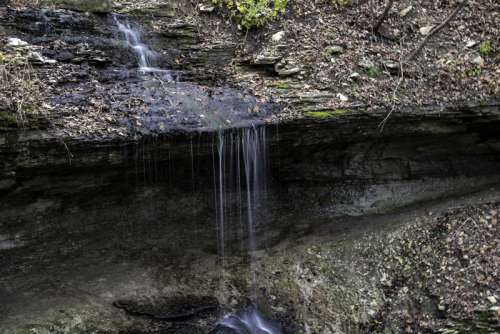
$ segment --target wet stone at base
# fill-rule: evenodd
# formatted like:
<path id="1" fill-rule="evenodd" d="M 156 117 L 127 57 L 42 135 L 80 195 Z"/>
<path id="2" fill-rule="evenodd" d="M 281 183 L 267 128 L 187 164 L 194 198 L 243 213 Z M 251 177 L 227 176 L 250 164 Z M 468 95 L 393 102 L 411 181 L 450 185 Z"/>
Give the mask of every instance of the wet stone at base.
<path id="1" fill-rule="evenodd" d="M 158 320 L 167 321 L 180 321 L 216 315 L 219 308 L 219 304 L 216 298 L 205 296 L 184 296 L 182 297 L 177 297 L 143 301 L 139 300 L 119 300 L 112 303 L 116 307 L 125 310 L 129 315 L 145 317 Z"/>

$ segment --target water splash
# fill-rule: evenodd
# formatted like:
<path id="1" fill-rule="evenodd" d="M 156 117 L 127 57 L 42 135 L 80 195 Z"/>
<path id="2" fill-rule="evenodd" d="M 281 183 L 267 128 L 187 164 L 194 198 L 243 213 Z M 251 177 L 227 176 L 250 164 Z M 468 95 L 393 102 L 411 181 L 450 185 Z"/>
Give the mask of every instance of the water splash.
<path id="1" fill-rule="evenodd" d="M 219 327 L 230 329 L 239 334 L 282 334 L 281 328 L 275 323 L 264 316 L 257 306 L 253 305 L 246 309 L 235 314 L 224 317 L 219 323 Z"/>

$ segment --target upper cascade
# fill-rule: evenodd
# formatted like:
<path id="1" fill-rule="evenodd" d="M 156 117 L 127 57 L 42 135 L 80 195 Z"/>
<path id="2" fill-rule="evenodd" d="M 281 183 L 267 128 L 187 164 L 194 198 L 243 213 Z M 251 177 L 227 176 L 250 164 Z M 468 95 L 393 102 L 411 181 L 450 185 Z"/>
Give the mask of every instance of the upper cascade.
<path id="1" fill-rule="evenodd" d="M 142 35 L 139 30 L 135 28 L 127 21 L 123 22 L 119 19 L 118 15 L 114 14 L 113 18 L 119 30 L 123 35 L 127 46 L 134 51 L 138 59 L 139 69 L 142 72 L 164 72 L 164 71 L 155 66 L 156 61 L 158 58 L 158 53 L 154 51 L 147 45 L 143 42 Z"/>

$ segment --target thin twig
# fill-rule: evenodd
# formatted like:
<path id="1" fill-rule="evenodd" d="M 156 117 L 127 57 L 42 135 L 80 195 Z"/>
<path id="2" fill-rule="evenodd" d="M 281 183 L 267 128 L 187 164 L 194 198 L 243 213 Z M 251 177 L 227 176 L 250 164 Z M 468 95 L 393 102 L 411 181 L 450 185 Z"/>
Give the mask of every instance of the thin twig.
<path id="1" fill-rule="evenodd" d="M 60 139 L 61 144 L 64 146 L 67 153 L 68 161 L 70 166 L 72 163 L 72 158 L 74 157 L 66 143 L 65 143 L 63 139 Z"/>
<path id="2" fill-rule="evenodd" d="M 458 5 L 452 13 L 439 25 L 431 30 L 429 34 L 425 37 L 419 45 L 416 50 L 415 50 L 407 57 L 407 61 L 411 61 L 412 60 L 420 53 L 423 48 L 427 43 L 431 37 L 435 35 L 447 25 L 465 6 L 467 4 L 467 0 L 459 0 Z"/>
<path id="3" fill-rule="evenodd" d="M 383 12 L 379 17 L 376 23 L 373 28 L 373 32 L 376 34 L 377 34 L 380 27 L 387 17 L 388 14 L 394 3 L 394 0 L 389 0 L 386 5 Z"/>
<path id="4" fill-rule="evenodd" d="M 404 80 L 404 69 L 403 64 L 404 64 L 402 55 L 401 55 L 399 60 L 400 70 L 400 77 L 396 86 L 394 90 L 393 91 L 392 97 L 393 103 L 391 109 L 383 120 L 379 123 L 380 133 L 382 133 L 384 129 L 387 122 L 395 110 L 396 108 L 396 99 L 398 90 Z M 402 47 L 403 40 L 400 41 L 401 47 Z"/>
<path id="5" fill-rule="evenodd" d="M 391 109 L 383 120 L 379 123 L 380 133 L 382 133 L 384 129 L 386 124 L 390 117 L 392 115 L 396 108 L 396 103 L 394 102 L 391 108 Z M 394 101 L 395 101 L 397 92 L 400 86 L 404 79 L 404 78 L 405 77 L 401 76 L 393 92 L 393 101 Z"/>

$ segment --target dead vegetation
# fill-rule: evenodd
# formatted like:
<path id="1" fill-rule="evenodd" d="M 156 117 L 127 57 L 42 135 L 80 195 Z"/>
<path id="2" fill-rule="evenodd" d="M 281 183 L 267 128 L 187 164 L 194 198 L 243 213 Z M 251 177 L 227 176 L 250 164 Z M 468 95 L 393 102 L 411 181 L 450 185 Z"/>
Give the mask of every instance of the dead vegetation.
<path id="1" fill-rule="evenodd" d="M 384 305 L 375 316 L 369 329 L 370 333 L 384 332 L 392 324 L 398 323 L 402 326 L 400 333 L 497 333 L 500 328 L 500 293 L 498 260 L 500 260 L 499 217 L 500 203 L 489 203 L 481 205 L 456 209 L 434 218 L 432 216 L 419 218 L 416 223 L 383 237 L 369 236 L 357 245 L 367 262 L 360 265 L 377 271 L 384 294 Z"/>
<path id="2" fill-rule="evenodd" d="M 13 125 L 23 126 L 27 124 L 29 114 L 36 112 L 41 106 L 43 86 L 27 57 L 15 52 L 7 53 L 0 52 L 0 121 L 8 126 L 15 126 Z"/>
<path id="3" fill-rule="evenodd" d="M 472 101 L 486 102 L 499 96 L 500 72 L 498 68 L 498 48 L 500 32 L 496 23 L 500 20 L 498 1 L 423 1 L 405 0 L 399 1 L 367 0 L 351 1 L 346 6 L 332 6 L 328 0 L 290 2 L 285 17 L 271 23 L 259 32 L 250 32 L 241 51 L 242 57 L 258 59 L 269 54 L 283 62 L 290 64 L 290 68 L 301 68 L 296 75 L 284 77 L 270 77 L 254 76 L 255 84 L 246 80 L 245 84 L 260 93 L 268 92 L 283 97 L 282 101 L 286 103 L 293 98 L 289 110 L 293 117 L 300 113 L 301 106 L 294 103 L 308 93 L 307 98 L 321 97 L 326 101 L 314 108 L 321 110 L 335 110 L 339 108 L 352 108 L 397 110 L 405 106 L 442 105 L 465 103 Z M 284 31 L 283 38 L 277 43 L 272 41 L 272 36 L 280 31 Z M 486 52 L 481 52 L 480 46 L 484 43 Z M 274 87 L 287 87 L 287 89 L 274 89 Z"/>

